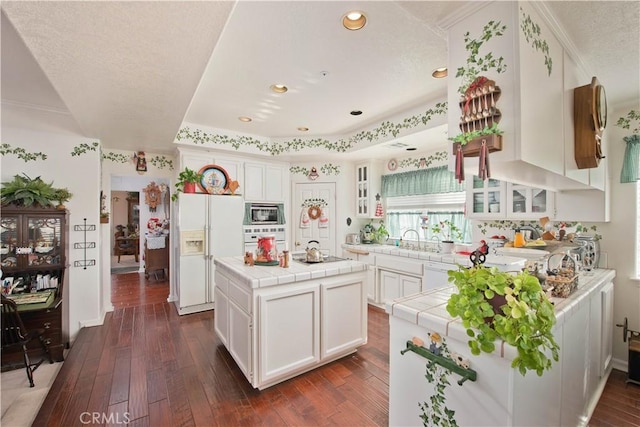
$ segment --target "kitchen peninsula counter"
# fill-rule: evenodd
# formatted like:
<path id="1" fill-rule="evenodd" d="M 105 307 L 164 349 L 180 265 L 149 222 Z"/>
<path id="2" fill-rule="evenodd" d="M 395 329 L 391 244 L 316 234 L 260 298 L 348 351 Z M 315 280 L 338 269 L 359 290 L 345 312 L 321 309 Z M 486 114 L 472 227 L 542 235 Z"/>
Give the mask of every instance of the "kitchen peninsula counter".
<path id="1" fill-rule="evenodd" d="M 477 381 L 467 381 L 459 387 L 457 374 L 452 374 L 447 392 L 447 407 L 456 411 L 457 425 L 502 425 L 506 426 L 535 425 L 586 425 L 605 384 L 611 369 L 613 321 L 612 314 L 614 270 L 598 269 L 581 275 L 577 289 L 567 299 L 553 298 L 557 321 L 554 330 L 554 336 L 560 347 L 560 360 L 540 378 L 532 371 L 523 376 L 510 365 L 518 350 L 504 342 L 496 343 L 496 350 L 491 354 L 471 355 L 466 331 L 459 318 L 451 318 L 446 309 L 447 300 L 457 289 L 450 285 L 395 300 L 385 305 L 390 318 L 390 425 L 420 425 L 418 402 L 428 400 L 433 390 L 424 377 L 426 359 L 412 352 L 401 355 L 400 351 L 406 348 L 406 342 L 416 336 L 429 343 L 429 333 L 435 332 L 442 336 L 449 350 L 470 361 L 470 368 L 477 372 Z"/>
<path id="2" fill-rule="evenodd" d="M 215 331 L 249 382 L 256 388 L 263 389 L 352 353 L 367 341 L 366 265 L 356 261 L 346 260 L 327 263 L 307 264 L 291 260 L 289 269 L 276 266 L 245 265 L 242 257 L 215 258 L 214 323 Z"/>

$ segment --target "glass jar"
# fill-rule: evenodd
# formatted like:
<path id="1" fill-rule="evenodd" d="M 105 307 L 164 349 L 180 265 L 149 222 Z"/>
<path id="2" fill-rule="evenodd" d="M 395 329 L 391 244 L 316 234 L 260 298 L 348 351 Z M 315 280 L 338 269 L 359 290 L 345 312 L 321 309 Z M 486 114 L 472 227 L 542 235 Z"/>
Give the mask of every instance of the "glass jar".
<path id="1" fill-rule="evenodd" d="M 265 263 L 278 262 L 278 257 L 276 243 L 275 239 L 275 235 L 263 235 L 258 238 L 256 254 L 256 262 Z"/>

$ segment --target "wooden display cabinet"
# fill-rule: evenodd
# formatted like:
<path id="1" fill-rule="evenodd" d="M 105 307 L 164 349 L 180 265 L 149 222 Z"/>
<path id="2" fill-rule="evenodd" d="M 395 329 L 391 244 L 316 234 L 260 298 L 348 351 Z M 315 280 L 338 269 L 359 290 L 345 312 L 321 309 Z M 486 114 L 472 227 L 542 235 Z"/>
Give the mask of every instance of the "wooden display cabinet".
<path id="1" fill-rule="evenodd" d="M 18 310 L 27 330 L 42 329 L 52 357 L 56 361 L 63 361 L 63 351 L 67 344 L 63 338 L 62 323 L 63 284 L 68 250 L 67 243 L 67 211 L 53 208 L 23 208 L 10 205 L 2 207 L 0 223 L 0 259 L 3 281 L 12 278 L 14 283 L 20 279 L 25 286 L 24 292 L 41 292 L 52 288 L 54 296 L 44 303 L 34 304 L 18 304 Z M 2 369 L 22 367 L 22 350 L 15 351 L 2 351 Z M 39 355 L 39 342 L 33 341 L 29 347 L 35 358 Z"/>

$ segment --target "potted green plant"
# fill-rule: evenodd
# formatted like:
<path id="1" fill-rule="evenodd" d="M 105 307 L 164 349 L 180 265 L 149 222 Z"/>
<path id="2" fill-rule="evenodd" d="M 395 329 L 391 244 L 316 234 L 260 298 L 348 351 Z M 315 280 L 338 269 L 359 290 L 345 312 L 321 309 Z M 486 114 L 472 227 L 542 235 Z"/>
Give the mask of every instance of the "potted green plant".
<path id="1" fill-rule="evenodd" d="M 385 226 L 383 221 L 381 219 L 378 228 L 376 229 L 372 227 L 374 231 L 372 232 L 373 234 L 373 241 L 379 244 L 383 244 L 387 241 L 389 237 L 389 233 Z"/>
<path id="2" fill-rule="evenodd" d="M 2 187 L 0 190 L 0 203 L 3 205 L 15 205 L 27 207 L 34 205 L 44 207 L 49 207 L 52 202 L 56 200 L 56 190 L 51 183 L 46 183 L 39 177 L 32 179 L 25 174 L 15 175 L 13 181 L 6 182 L 2 183 Z"/>
<path id="3" fill-rule="evenodd" d="M 555 361 L 559 361 L 559 347 L 554 338 L 552 329 L 556 321 L 554 308 L 543 291 L 538 279 L 525 271 L 515 274 L 500 271 L 495 267 L 490 268 L 478 265 L 471 268 L 462 268 L 449 271 L 449 281 L 455 284 L 458 293 L 452 294 L 447 304 L 447 310 L 451 316 L 460 317 L 470 339 L 468 343 L 473 355 L 478 355 L 482 352 L 491 353 L 495 350 L 495 339 L 501 339 L 515 347 L 518 354 L 510 365 L 524 375 L 531 369 L 540 376 L 553 365 L 549 355 Z"/>
<path id="4" fill-rule="evenodd" d="M 433 225 L 431 231 L 436 235 L 440 237 L 440 241 L 442 245 L 442 253 L 449 253 L 453 251 L 454 241 L 462 241 L 462 232 L 451 220 L 446 219 Z"/>
<path id="5" fill-rule="evenodd" d="M 62 210 L 66 209 L 64 203 L 70 200 L 73 195 L 67 188 L 60 188 L 55 190 L 55 194 L 54 195 L 55 199 L 58 203 L 59 204 L 55 207 L 58 209 Z"/>
<path id="6" fill-rule="evenodd" d="M 176 201 L 178 197 L 178 193 L 182 192 L 187 193 L 195 193 L 196 183 L 200 182 L 203 176 L 202 174 L 190 169 L 186 166 L 185 169 L 179 173 L 177 181 L 175 185 L 176 190 L 172 196 L 172 200 Z"/>

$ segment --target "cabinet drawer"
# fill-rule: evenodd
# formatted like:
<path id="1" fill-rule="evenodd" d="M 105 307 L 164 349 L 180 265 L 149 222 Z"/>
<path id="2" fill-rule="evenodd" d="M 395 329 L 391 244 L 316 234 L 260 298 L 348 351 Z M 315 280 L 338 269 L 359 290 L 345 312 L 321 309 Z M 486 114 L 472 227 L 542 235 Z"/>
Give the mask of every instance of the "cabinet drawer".
<path id="1" fill-rule="evenodd" d="M 375 263 L 375 255 L 373 254 L 364 255 L 362 254 L 358 254 L 358 261 L 361 262 L 365 263 L 369 265 L 374 265 Z"/>
<path id="2" fill-rule="evenodd" d="M 243 310 L 250 315 L 252 313 L 251 306 L 251 295 L 246 291 L 239 286 L 234 283 L 233 281 L 229 280 L 228 291 L 228 297 L 234 302 Z"/>
<path id="3" fill-rule="evenodd" d="M 215 287 L 220 291 L 226 295 L 228 295 L 228 292 L 229 280 L 227 277 L 220 273 L 216 271 L 215 274 Z"/>
<path id="4" fill-rule="evenodd" d="M 423 275 L 423 264 L 420 262 L 406 260 L 401 257 L 397 257 L 383 256 L 380 255 L 376 257 L 376 267 L 408 274 L 412 275 L 421 276 Z"/>

